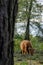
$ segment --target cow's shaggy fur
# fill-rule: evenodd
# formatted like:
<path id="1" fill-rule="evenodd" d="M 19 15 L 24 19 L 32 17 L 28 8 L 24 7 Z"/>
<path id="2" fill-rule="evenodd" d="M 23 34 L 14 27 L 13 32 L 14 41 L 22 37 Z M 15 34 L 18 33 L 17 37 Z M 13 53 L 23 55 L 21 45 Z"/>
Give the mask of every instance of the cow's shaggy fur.
<path id="1" fill-rule="evenodd" d="M 21 50 L 22 54 L 27 54 L 28 53 L 32 55 L 33 55 L 34 51 L 34 48 L 33 50 L 31 42 L 27 40 L 23 40 L 20 45 Z"/>

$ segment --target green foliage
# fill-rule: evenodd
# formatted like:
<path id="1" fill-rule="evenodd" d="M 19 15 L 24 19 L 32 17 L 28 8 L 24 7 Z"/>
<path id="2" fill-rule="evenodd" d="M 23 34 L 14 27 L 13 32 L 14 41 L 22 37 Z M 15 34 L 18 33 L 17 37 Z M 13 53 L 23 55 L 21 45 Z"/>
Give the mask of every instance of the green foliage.
<path id="1" fill-rule="evenodd" d="M 28 62 L 24 61 L 25 62 L 19 62 L 14 65 L 28 65 Z"/>
<path id="2" fill-rule="evenodd" d="M 22 35 L 16 34 L 15 37 L 15 39 L 23 39 Z"/>
<path id="3" fill-rule="evenodd" d="M 29 12 L 30 2 L 31 0 L 18 0 L 18 14 L 17 19 L 21 20 L 19 21 L 27 20 L 28 17 L 30 13 Z M 37 3 L 37 1 L 36 0 L 32 0 L 33 5 L 32 3 L 32 8 L 30 17 L 32 17 L 29 19 L 38 18 L 40 17 L 41 9 L 42 11 L 41 7 L 42 8 L 41 4 Z M 17 22 L 18 22 L 18 21 L 17 20 Z"/>
<path id="4" fill-rule="evenodd" d="M 20 40 L 19 39 L 15 39 L 15 43 L 14 50 L 16 51 L 20 50 Z"/>
<path id="5" fill-rule="evenodd" d="M 43 50 L 43 41 L 41 42 L 40 42 L 38 37 L 36 37 L 30 36 L 30 37 L 32 44 L 33 48 L 34 48 L 38 50 Z M 20 52 L 20 44 L 23 39 L 23 36 L 19 35 L 18 35 L 16 36 L 15 37 L 15 43 L 14 50 L 17 51 L 19 50 Z"/>
<path id="6" fill-rule="evenodd" d="M 43 41 L 38 40 L 41 38 L 37 36 L 38 37 L 34 37 L 30 36 L 31 41 L 34 48 L 38 50 L 43 50 Z"/>
<path id="7" fill-rule="evenodd" d="M 28 65 L 28 63 L 27 62 L 23 62 L 19 65 Z"/>

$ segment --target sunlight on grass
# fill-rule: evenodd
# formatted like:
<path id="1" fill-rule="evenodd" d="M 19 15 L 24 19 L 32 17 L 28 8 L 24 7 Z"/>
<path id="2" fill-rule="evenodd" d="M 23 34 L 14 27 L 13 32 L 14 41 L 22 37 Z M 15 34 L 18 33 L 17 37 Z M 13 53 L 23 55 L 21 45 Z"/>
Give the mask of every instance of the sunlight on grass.
<path id="1" fill-rule="evenodd" d="M 43 65 L 43 64 L 41 64 L 37 61 L 31 60 L 31 64 L 30 64 L 30 60 L 26 61 L 22 62 L 24 61 L 21 62 L 16 62 L 14 65 Z"/>

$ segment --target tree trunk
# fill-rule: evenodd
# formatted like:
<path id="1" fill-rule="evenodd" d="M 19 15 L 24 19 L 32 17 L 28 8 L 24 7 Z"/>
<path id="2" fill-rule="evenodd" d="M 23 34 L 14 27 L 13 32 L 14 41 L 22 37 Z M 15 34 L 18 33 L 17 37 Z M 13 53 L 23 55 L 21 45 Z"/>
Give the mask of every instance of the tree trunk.
<path id="1" fill-rule="evenodd" d="M 14 55 L 14 50 L 13 47 L 14 49 L 13 45 L 14 47 L 13 39 L 14 35 L 14 31 L 15 19 L 17 14 L 18 6 L 17 0 L 0 0 L 0 65 L 13 65 L 14 64 L 13 53 Z"/>
<path id="2" fill-rule="evenodd" d="M 28 20 L 27 24 L 25 36 L 25 40 L 30 40 L 29 35 L 29 33 L 30 29 L 29 31 L 30 19 L 32 7 L 32 4 L 33 0 L 30 1 L 29 13 L 27 14 L 29 14 L 27 18 L 27 22 Z"/>

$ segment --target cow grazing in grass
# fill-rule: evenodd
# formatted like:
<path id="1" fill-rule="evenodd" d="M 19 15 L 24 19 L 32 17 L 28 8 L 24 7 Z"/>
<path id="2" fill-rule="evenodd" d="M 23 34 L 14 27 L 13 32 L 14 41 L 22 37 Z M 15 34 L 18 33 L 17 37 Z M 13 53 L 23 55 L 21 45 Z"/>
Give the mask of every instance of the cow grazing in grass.
<path id="1" fill-rule="evenodd" d="M 27 40 L 23 40 L 20 45 L 21 50 L 22 54 L 28 54 L 26 53 L 33 55 L 34 51 L 34 48 L 33 50 L 31 42 Z"/>

